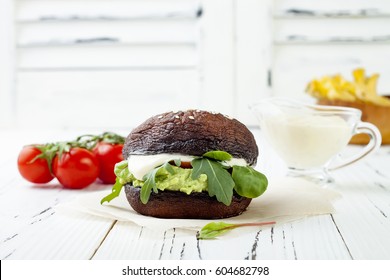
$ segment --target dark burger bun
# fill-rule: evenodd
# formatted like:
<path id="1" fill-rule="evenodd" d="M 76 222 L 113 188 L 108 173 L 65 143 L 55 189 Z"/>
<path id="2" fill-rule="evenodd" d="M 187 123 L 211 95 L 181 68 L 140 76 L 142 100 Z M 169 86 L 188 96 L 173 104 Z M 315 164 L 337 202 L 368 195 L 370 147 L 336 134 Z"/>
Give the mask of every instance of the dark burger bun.
<path id="1" fill-rule="evenodd" d="M 128 136 L 125 142 L 123 150 L 123 155 L 126 160 L 131 155 L 149 155 L 165 153 L 177 153 L 187 155 L 200 156 L 209 151 L 220 150 L 230 153 L 233 157 L 245 159 L 249 165 L 255 165 L 258 157 L 258 149 L 253 135 L 244 124 L 235 119 L 229 118 L 221 114 L 198 110 L 187 110 L 189 111 L 170 112 L 154 116 L 150 118 L 133 130 Z"/>
<path id="2" fill-rule="evenodd" d="M 127 199 L 134 210 L 142 215 L 160 218 L 195 219 L 219 219 L 231 217 L 239 215 L 247 208 L 251 201 L 251 198 L 242 197 L 235 193 L 233 196 L 231 204 L 227 206 L 217 201 L 214 197 L 210 197 L 206 192 L 188 194 L 178 191 L 160 191 L 157 193 L 152 192 L 147 203 L 143 204 L 140 199 L 140 189 L 129 184 L 125 184 L 125 191 Z"/>

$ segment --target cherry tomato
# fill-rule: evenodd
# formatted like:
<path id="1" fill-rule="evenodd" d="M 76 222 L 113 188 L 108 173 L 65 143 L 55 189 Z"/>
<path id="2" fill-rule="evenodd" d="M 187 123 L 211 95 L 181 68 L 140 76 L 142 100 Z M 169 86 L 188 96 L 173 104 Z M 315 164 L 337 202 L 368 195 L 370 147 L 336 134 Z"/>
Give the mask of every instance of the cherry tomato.
<path id="1" fill-rule="evenodd" d="M 48 183 L 54 178 L 50 171 L 48 163 L 46 159 L 42 158 L 35 158 L 43 153 L 37 148 L 33 146 L 25 146 L 19 154 L 17 162 L 19 172 L 23 178 L 30 182 L 35 183 Z"/>
<path id="2" fill-rule="evenodd" d="M 122 150 L 123 148 L 123 144 L 113 144 L 105 142 L 100 142 L 94 147 L 93 152 L 97 157 L 99 164 L 99 169 L 100 169 L 98 177 L 103 183 L 108 184 L 114 184 L 116 180 L 116 176 L 114 172 L 114 168 L 115 164 L 123 160 Z"/>
<path id="3" fill-rule="evenodd" d="M 180 167 L 186 169 L 192 168 L 191 162 L 181 162 L 181 163 Z"/>
<path id="4" fill-rule="evenodd" d="M 99 172 L 99 164 L 97 159 L 95 155 L 91 152 L 86 149 L 82 148 L 71 148 L 69 152 L 63 153 L 61 157 L 57 156 L 53 159 L 52 167 L 54 175 L 63 186 L 67 188 L 76 189 L 80 189 L 86 187 L 92 183 L 97 179 Z"/>

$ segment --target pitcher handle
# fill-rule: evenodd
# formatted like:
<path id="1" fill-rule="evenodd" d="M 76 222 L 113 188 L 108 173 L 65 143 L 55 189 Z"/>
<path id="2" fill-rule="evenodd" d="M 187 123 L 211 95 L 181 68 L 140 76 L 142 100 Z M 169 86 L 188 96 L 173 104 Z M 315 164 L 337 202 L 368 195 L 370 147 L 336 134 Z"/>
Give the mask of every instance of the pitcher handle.
<path id="1" fill-rule="evenodd" d="M 367 144 L 361 152 L 356 155 L 348 157 L 342 161 L 342 162 L 335 166 L 327 168 L 327 170 L 332 171 L 349 165 L 358 161 L 373 152 L 377 150 L 381 145 L 382 138 L 380 132 L 376 126 L 370 123 L 365 122 L 361 122 L 357 124 L 353 135 L 363 133 L 369 135 L 370 139 L 369 143 Z"/>

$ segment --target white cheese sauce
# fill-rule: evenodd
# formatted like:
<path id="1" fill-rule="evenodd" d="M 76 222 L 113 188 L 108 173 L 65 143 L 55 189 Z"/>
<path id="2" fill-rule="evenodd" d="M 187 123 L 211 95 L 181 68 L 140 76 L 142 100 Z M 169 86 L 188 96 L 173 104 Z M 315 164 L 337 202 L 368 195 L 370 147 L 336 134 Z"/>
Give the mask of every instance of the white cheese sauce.
<path id="1" fill-rule="evenodd" d="M 129 171 L 133 174 L 136 179 L 140 180 L 150 171 L 156 167 L 160 166 L 166 162 L 173 160 L 179 160 L 183 162 L 190 162 L 196 157 L 185 155 L 180 154 L 176 154 L 162 153 L 164 154 L 148 155 L 130 155 L 127 160 L 128 162 L 128 167 Z M 241 166 L 247 166 L 247 162 L 243 159 L 237 158 L 233 158 L 225 163 L 230 166 L 236 165 Z"/>
<path id="2" fill-rule="evenodd" d="M 334 155 L 340 152 L 347 144 L 351 137 L 351 128 L 345 120 L 337 116 L 328 117 L 320 116 L 310 116 L 312 117 L 289 115 L 281 115 L 279 116 L 271 117 L 264 120 L 263 128 L 270 142 L 275 148 L 277 152 L 286 162 L 289 167 L 304 169 L 309 168 L 316 168 L 322 166 Z"/>

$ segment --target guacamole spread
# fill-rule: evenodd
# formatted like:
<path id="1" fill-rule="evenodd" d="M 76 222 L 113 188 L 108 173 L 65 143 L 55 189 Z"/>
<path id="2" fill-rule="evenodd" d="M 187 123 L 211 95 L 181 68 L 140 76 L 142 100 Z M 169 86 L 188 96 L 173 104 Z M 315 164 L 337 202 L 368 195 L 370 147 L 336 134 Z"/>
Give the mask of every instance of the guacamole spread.
<path id="1" fill-rule="evenodd" d="M 140 198 L 142 203 L 146 204 L 152 192 L 156 193 L 160 190 L 180 191 L 189 195 L 193 192 L 208 192 L 210 197 L 216 197 L 217 200 L 228 206 L 230 205 L 234 192 L 241 196 L 249 198 L 254 198 L 260 196 L 267 188 L 268 181 L 265 175 L 257 171 L 250 166 L 246 166 L 231 164 L 226 164 L 233 158 L 229 153 L 222 151 L 210 151 L 199 157 L 195 157 L 191 162 L 192 168 L 181 168 L 181 160 L 174 160 L 168 161 L 154 168 L 144 175 L 141 180 L 136 178 L 129 169 L 128 162 L 125 160 L 115 165 L 116 182 L 112 189 L 112 193 L 102 199 L 101 203 L 108 202 L 119 195 L 122 188 L 125 184 L 129 183 L 135 187 L 141 187 Z"/>
<path id="2" fill-rule="evenodd" d="M 162 190 L 180 191 L 189 194 L 193 192 L 198 192 L 207 191 L 207 175 L 202 174 L 195 180 L 191 178 L 192 169 L 186 169 L 174 166 L 172 166 L 173 170 L 174 170 L 173 174 L 169 173 L 166 169 L 160 169 L 157 173 L 155 179 L 156 186 L 158 190 Z M 142 187 L 145 181 L 141 181 L 134 178 L 132 181 L 133 186 L 137 186 Z"/>

